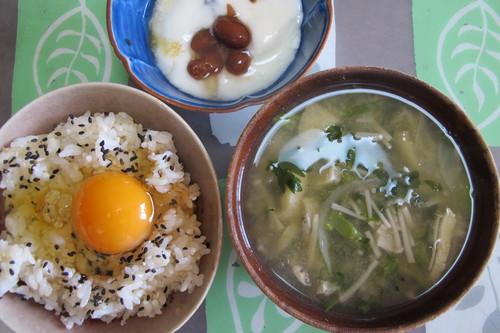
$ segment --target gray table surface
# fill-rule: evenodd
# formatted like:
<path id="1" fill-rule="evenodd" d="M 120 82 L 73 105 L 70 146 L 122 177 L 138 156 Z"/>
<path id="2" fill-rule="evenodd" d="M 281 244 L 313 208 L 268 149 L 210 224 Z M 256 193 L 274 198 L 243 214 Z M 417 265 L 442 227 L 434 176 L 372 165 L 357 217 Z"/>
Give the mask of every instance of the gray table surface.
<path id="1" fill-rule="evenodd" d="M 336 66 L 365 65 L 384 67 L 401 71 L 411 75 L 415 75 L 415 65 L 413 43 L 413 34 L 411 8 L 412 4 L 410 0 L 380 0 L 376 1 L 356 0 L 336 0 L 335 5 Z M 0 124 L 4 123 L 9 117 L 11 112 L 11 103 L 12 81 L 17 24 L 17 1 L 11 0 L 0 0 L 0 67 Z M 219 178 L 225 177 L 233 147 L 228 144 L 221 144 L 212 133 L 208 114 L 196 113 L 180 109 L 174 108 L 189 124 L 203 141 L 214 163 Z M 207 332 L 204 304 L 189 321 L 178 332 Z M 491 150 L 498 168 L 500 164 L 500 147 L 492 147 Z M 0 322 L 0 333 L 13 332 Z M 419 333 L 425 332 L 425 327 L 421 327 L 410 332 Z M 224 121 L 223 117 L 218 121 Z"/>

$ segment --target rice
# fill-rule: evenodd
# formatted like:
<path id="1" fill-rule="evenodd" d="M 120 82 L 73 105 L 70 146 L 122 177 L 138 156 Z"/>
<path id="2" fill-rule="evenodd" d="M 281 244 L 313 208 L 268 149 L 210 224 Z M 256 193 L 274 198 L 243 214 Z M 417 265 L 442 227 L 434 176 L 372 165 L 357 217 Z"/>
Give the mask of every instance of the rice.
<path id="1" fill-rule="evenodd" d="M 99 319 L 108 323 L 119 317 L 123 325 L 130 316 L 151 317 L 161 314 L 175 291 L 190 293 L 204 282 L 198 266 L 199 259 L 210 252 L 200 231 L 200 224 L 194 212 L 194 203 L 200 194 L 198 185 L 191 183 L 190 177 L 180 162 L 170 133 L 145 129 L 125 113 L 104 113 L 92 114 L 88 112 L 80 117 L 70 116 L 66 123 L 61 123 L 49 134 L 16 139 L 0 153 L 1 188 L 5 199 L 5 229 L 0 236 L 0 297 L 8 292 L 44 305 L 45 309 L 54 311 L 68 330 L 88 318 Z M 152 235 L 134 250 L 116 255 L 104 255 L 90 249 L 76 236 L 71 223 L 71 202 L 82 181 L 91 176 L 106 171 L 120 171 L 141 180 L 152 194 L 155 205 L 155 218 Z"/>

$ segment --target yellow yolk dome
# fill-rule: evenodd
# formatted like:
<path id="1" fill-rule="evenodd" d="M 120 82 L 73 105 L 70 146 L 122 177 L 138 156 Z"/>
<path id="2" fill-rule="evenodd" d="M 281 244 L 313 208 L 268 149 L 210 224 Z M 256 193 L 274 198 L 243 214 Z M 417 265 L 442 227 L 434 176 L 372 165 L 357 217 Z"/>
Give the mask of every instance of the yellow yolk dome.
<path id="1" fill-rule="evenodd" d="M 152 229 L 153 209 L 152 198 L 140 181 L 126 174 L 118 172 L 106 172 L 93 176 L 83 182 L 73 201 L 72 215 L 74 228 L 77 234 L 90 248 L 105 254 L 118 254 L 135 248 L 148 237 Z"/>

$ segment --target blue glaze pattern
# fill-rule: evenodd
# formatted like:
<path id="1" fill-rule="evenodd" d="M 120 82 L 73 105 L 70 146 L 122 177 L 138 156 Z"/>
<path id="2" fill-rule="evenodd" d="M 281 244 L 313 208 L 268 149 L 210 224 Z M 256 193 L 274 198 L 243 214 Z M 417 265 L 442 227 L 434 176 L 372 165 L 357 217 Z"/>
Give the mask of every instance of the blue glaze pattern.
<path id="1" fill-rule="evenodd" d="M 268 98 L 305 73 L 319 53 L 328 36 L 332 23 L 333 17 L 331 0 L 303 0 L 302 3 L 304 15 L 302 25 L 302 39 L 294 60 L 280 78 L 267 88 L 250 95 L 234 100 L 222 101 L 199 98 L 183 92 L 171 84 L 164 76 L 156 64 L 150 45 L 149 22 L 151 18 L 155 0 L 108 0 L 108 10 L 107 14 L 108 26 L 108 32 L 115 51 L 122 61 L 130 76 L 146 91 L 167 102 L 191 110 L 210 112 L 223 112 L 234 111 L 245 106 L 262 103 Z"/>

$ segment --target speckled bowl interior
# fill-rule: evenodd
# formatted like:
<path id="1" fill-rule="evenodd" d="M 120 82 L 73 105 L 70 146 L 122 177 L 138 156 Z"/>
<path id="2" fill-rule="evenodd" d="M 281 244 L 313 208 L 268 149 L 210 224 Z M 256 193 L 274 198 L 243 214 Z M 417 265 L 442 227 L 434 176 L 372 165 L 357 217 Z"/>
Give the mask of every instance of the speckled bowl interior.
<path id="1" fill-rule="evenodd" d="M 222 101 L 202 99 L 185 93 L 174 86 L 165 78 L 156 64 L 150 45 L 149 23 L 152 13 L 155 0 L 144 0 L 140 1 L 128 0 L 108 0 L 107 7 L 107 19 L 108 33 L 115 52 L 121 60 L 132 79 L 143 89 L 149 93 L 168 103 L 190 110 L 209 112 L 225 112 L 234 111 L 247 106 L 261 103 L 291 82 L 300 77 L 314 64 L 326 41 L 330 31 L 333 19 L 332 0 L 302 0 L 304 16 L 301 29 L 302 37 L 299 48 L 293 61 L 283 75 L 275 82 L 268 87 L 251 95 L 234 100 Z"/>
<path id="2" fill-rule="evenodd" d="M 36 135 L 50 132 L 59 122 L 66 121 L 70 114 L 78 116 L 86 112 L 125 112 L 134 118 L 135 122 L 143 124 L 147 128 L 172 132 L 175 145 L 186 170 L 191 173 L 193 181 L 199 184 L 201 195 L 197 202 L 197 219 L 202 222 L 201 229 L 210 244 L 211 253 L 203 257 L 199 265 L 201 273 L 205 275 L 203 285 L 196 288 L 192 294 L 184 293 L 174 293 L 173 300 L 164 310 L 162 315 L 151 318 L 131 317 L 123 327 L 118 319 L 109 324 L 96 320 L 86 320 L 82 326 L 74 326 L 70 332 L 168 332 L 176 330 L 186 322 L 199 307 L 207 294 L 216 272 L 220 256 L 222 243 L 222 214 L 218 183 L 211 160 L 203 145 L 194 132 L 181 117 L 164 103 L 142 91 L 122 85 L 106 83 L 84 83 L 61 88 L 40 97 L 27 105 L 13 116 L 0 130 L 0 147 L 7 145 L 15 138 L 30 135 Z M 0 320 L 16 332 L 69 332 L 53 312 L 45 310 L 43 306 L 30 301 L 25 301 L 8 293 L 0 299 Z M 0 231 L 4 224 L 3 219 L 0 223 Z"/>
<path id="3" fill-rule="evenodd" d="M 262 107 L 251 120 L 243 132 L 233 154 L 228 173 L 226 193 L 226 205 L 229 229 L 236 251 L 249 274 L 255 282 L 269 298 L 288 313 L 309 324 L 325 330 L 348 332 L 400 331 L 415 328 L 443 313 L 452 306 L 471 288 L 486 266 L 497 239 L 499 223 L 499 194 L 498 175 L 490 151 L 477 129 L 463 111 L 443 94 L 425 83 L 405 74 L 385 69 L 365 67 L 352 67 L 327 70 L 302 78 L 277 94 Z M 247 233 L 248 227 L 242 211 L 242 191 L 248 166 L 253 162 L 256 152 L 267 132 L 273 124 L 273 120 L 314 97 L 332 92 L 365 88 L 394 94 L 416 104 L 431 114 L 446 130 L 457 144 L 468 167 L 473 188 L 473 215 L 467 240 L 461 254 L 453 267 L 438 284 L 413 301 L 376 315 L 346 315 L 313 307 L 305 296 L 291 289 L 260 261 Z"/>

